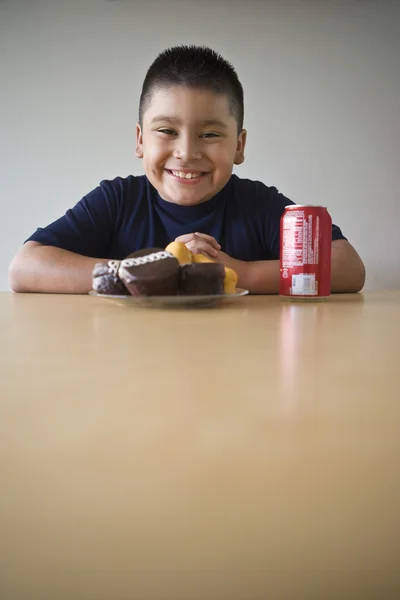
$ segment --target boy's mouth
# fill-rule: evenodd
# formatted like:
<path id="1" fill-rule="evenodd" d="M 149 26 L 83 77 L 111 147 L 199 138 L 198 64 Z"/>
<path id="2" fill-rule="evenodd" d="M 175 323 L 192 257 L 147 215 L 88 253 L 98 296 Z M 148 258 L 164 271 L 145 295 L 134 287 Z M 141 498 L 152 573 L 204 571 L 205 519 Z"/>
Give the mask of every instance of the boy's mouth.
<path id="1" fill-rule="evenodd" d="M 207 174 L 206 172 L 196 171 L 183 171 L 177 170 L 165 169 L 173 178 L 183 183 L 195 182 L 200 180 L 203 176 Z"/>

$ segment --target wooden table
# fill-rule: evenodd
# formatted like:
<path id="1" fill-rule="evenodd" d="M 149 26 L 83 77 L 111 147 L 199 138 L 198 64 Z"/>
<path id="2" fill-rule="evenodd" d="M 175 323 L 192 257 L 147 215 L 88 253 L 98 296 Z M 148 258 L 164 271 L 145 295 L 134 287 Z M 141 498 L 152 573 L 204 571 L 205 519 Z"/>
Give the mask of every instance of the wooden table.
<path id="1" fill-rule="evenodd" d="M 400 292 L 333 297 L 322 304 L 293 304 L 274 297 L 244 297 L 215 309 L 169 310 L 119 307 L 109 301 L 91 297 L 0 294 L 1 362 L 0 443 L 0 599 L 9 600 L 256 600 L 396 599 L 400 597 Z"/>

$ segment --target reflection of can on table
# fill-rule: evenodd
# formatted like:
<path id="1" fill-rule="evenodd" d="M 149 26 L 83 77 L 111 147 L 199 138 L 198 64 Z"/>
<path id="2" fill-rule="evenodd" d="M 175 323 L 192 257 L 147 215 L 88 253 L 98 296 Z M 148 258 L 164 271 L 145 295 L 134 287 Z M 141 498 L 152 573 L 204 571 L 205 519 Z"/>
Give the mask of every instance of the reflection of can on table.
<path id="1" fill-rule="evenodd" d="M 326 208 L 318 206 L 309 206 L 291 205 L 286 207 L 285 211 L 281 218 L 280 231 L 280 295 L 291 300 L 321 300 L 330 296 L 331 280 L 331 254 L 332 232 L 332 220 Z"/>

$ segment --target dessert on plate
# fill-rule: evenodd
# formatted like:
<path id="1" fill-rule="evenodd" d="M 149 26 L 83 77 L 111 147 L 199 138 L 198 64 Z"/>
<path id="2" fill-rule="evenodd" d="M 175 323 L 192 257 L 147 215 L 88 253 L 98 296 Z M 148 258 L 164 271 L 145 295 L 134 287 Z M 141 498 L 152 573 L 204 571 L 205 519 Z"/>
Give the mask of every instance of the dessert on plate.
<path id="1" fill-rule="evenodd" d="M 99 294 L 116 295 L 149 296 L 172 296 L 176 295 L 189 296 L 200 295 L 198 296 L 232 294 L 236 293 L 237 276 L 235 271 L 226 267 L 222 264 L 200 254 L 194 255 L 182 242 L 172 242 L 165 248 L 149 248 L 134 252 L 121 261 L 111 260 L 106 263 L 97 263 L 92 271 L 93 290 Z"/>
<path id="2" fill-rule="evenodd" d="M 180 273 L 180 293 L 183 295 L 206 295 L 211 294 L 216 295 L 220 295 L 224 293 L 224 279 L 225 275 L 224 266 L 219 263 L 193 263 L 182 265 Z"/>
<path id="3" fill-rule="evenodd" d="M 127 290 L 118 275 L 119 266 L 121 261 L 112 260 L 107 263 L 97 263 L 93 269 L 92 278 L 92 284 L 93 290 L 100 294 L 119 295 L 127 295 Z"/>

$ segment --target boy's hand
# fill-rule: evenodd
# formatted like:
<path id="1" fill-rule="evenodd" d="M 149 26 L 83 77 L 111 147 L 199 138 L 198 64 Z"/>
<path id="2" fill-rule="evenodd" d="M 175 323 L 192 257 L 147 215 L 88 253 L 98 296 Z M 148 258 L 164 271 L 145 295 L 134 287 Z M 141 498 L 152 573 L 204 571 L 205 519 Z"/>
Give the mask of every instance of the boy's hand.
<path id="1" fill-rule="evenodd" d="M 219 262 L 225 265 L 224 266 L 234 270 L 237 274 L 238 278 L 238 283 L 241 283 L 240 287 L 244 287 L 244 283 L 247 273 L 249 263 L 234 258 L 219 250 L 215 259 L 218 263 Z"/>
<path id="2" fill-rule="evenodd" d="M 197 233 L 187 234 L 177 237 L 174 241 L 184 243 L 189 250 L 194 254 L 203 254 L 209 258 L 221 263 L 225 266 L 232 269 L 237 273 L 239 286 L 248 289 L 248 281 L 249 269 L 251 269 L 251 264 L 246 262 L 235 259 L 225 253 L 220 249 L 221 247 L 215 239 L 209 235 L 196 232 Z"/>
<path id="3" fill-rule="evenodd" d="M 209 235 L 196 232 L 196 233 L 187 234 L 180 236 L 175 239 L 176 242 L 180 242 L 185 244 L 188 249 L 194 254 L 201 254 L 208 257 L 212 259 L 218 259 L 219 251 L 221 247 L 218 243 L 213 237 Z"/>

